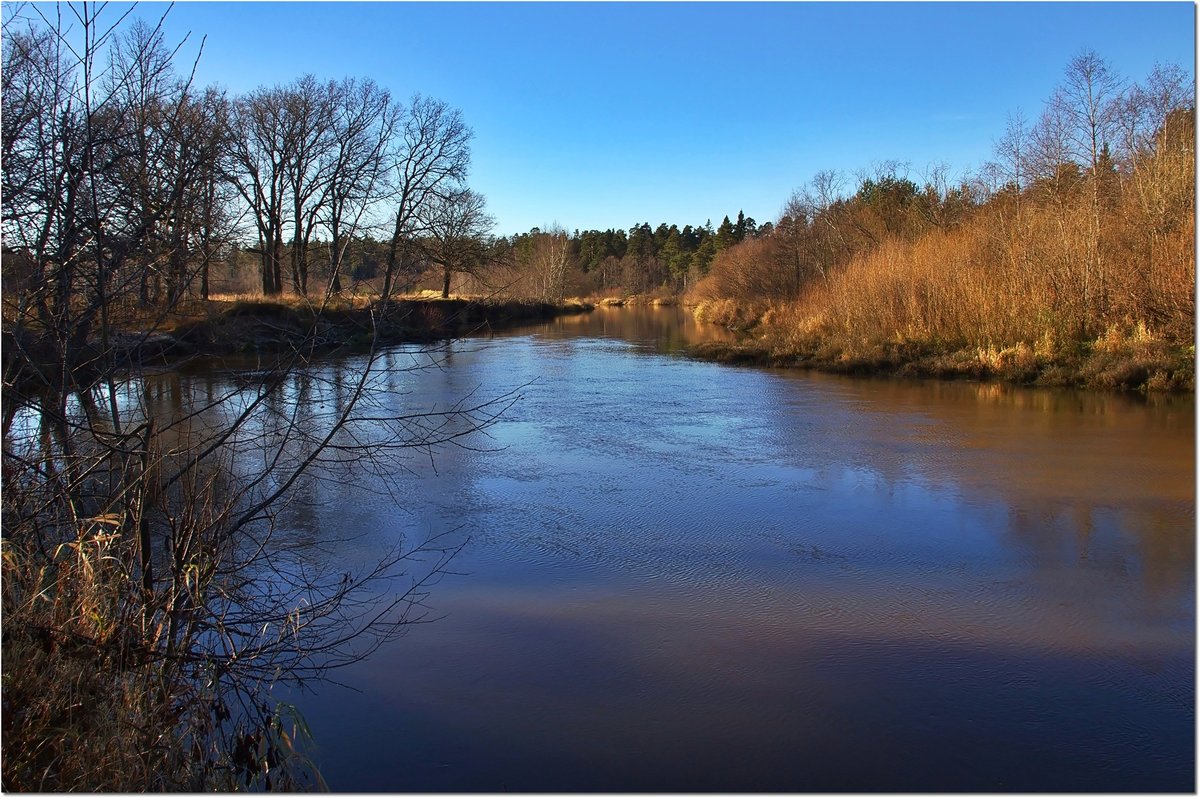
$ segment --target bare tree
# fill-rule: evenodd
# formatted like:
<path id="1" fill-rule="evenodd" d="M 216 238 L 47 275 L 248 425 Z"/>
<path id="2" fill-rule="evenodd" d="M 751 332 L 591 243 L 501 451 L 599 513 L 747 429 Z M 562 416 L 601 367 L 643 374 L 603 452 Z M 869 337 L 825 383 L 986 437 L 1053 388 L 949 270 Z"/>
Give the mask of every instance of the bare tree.
<path id="1" fill-rule="evenodd" d="M 1066 143 L 1072 159 L 1096 178 L 1106 156 L 1104 151 L 1114 143 L 1116 127 L 1116 103 L 1123 90 L 1123 82 L 1110 68 L 1107 63 L 1092 51 L 1085 51 L 1073 58 L 1068 64 L 1064 82 L 1052 97 L 1050 103 L 1063 118 Z"/>
<path id="2" fill-rule="evenodd" d="M 1134 193 L 1144 214 L 1155 221 L 1153 227 L 1157 232 L 1165 228 L 1165 216 L 1172 191 L 1164 190 L 1171 183 L 1167 173 L 1170 169 L 1169 160 L 1159 156 L 1178 147 L 1181 142 L 1171 140 L 1187 134 L 1187 125 L 1170 124 L 1171 117 L 1194 107 L 1194 92 L 1191 82 L 1178 66 L 1160 64 L 1155 66 L 1143 84 L 1135 84 L 1119 99 L 1115 115 L 1118 132 L 1118 153 L 1127 173 L 1132 179 L 1126 183 Z"/>
<path id="3" fill-rule="evenodd" d="M 566 273 L 569 261 L 569 238 L 566 232 L 557 222 L 543 231 L 539 230 L 533 234 L 530 255 L 530 266 L 537 295 L 545 301 L 557 301 L 562 299 L 566 285 Z"/>
<path id="4" fill-rule="evenodd" d="M 442 298 L 448 298 L 450 291 L 451 282 L 453 274 L 470 274 L 479 277 L 485 261 L 487 246 L 486 237 L 495 221 L 486 212 L 486 202 L 484 196 L 468 189 L 463 189 L 438 199 L 430 205 L 429 224 L 431 246 L 429 256 L 431 261 L 440 267 L 442 274 Z"/>
<path id="5" fill-rule="evenodd" d="M 3 163 L 0 178 L 3 182 L 3 237 L 7 273 L 11 273 L 18 260 L 23 261 L 22 290 L 17 293 L 20 313 L 34 311 L 41 322 L 49 321 L 54 313 L 52 282 L 70 282 L 71 276 L 61 265 L 72 259 L 83 235 L 76 208 L 83 178 L 76 146 L 82 126 L 74 95 L 78 81 L 68 62 L 65 43 L 49 29 L 32 26 L 23 28 L 19 19 L 6 19 L 3 40 L 3 68 L 0 72 Z"/>
<path id="6" fill-rule="evenodd" d="M 840 211 L 839 204 L 844 188 L 844 178 L 834 170 L 822 170 L 815 174 L 806 188 L 794 192 L 786 205 L 783 213 L 790 221 L 784 240 L 784 249 L 791 261 L 794 281 L 797 291 L 807 280 L 809 274 L 815 274 L 825 281 L 831 268 L 851 251 L 851 246 L 846 237 L 846 223 Z"/>
<path id="7" fill-rule="evenodd" d="M 795 293 L 798 294 L 810 271 L 825 278 L 827 265 L 815 245 L 817 231 L 813 229 L 813 223 L 820 210 L 814 197 L 807 191 L 795 190 L 788 200 L 775 227 L 773 236 L 777 241 L 780 256 L 790 268 Z"/>
<path id="8" fill-rule="evenodd" d="M 341 274 L 348 243 L 358 230 L 373 204 L 385 197 L 388 191 L 388 165 L 385 157 L 397 128 L 399 110 L 392 101 L 389 93 L 370 80 L 347 79 L 337 85 L 334 105 L 333 136 L 335 144 L 329 169 L 328 199 L 321 219 L 329 234 L 330 290 L 335 293 L 342 291 Z"/>
<path id="9" fill-rule="evenodd" d="M 1086 171 L 1089 181 L 1091 209 L 1087 239 L 1087 254 L 1082 283 L 1084 314 L 1084 325 L 1092 314 L 1094 301 L 1104 302 L 1104 297 L 1095 295 L 1105 290 L 1102 260 L 1099 253 L 1101 203 L 1113 179 L 1110 149 L 1116 134 L 1120 98 L 1124 84 L 1110 69 L 1107 63 L 1092 51 L 1085 51 L 1074 57 L 1068 65 L 1064 82 L 1051 98 L 1049 111 L 1057 121 L 1060 140 L 1068 157 Z"/>
<path id="10" fill-rule="evenodd" d="M 997 158 L 998 173 L 1004 185 L 1013 187 L 1018 195 L 1027 185 L 1029 178 L 1029 133 L 1027 123 L 1023 113 L 1019 109 L 1008 115 L 1005 132 L 993 148 Z"/>
<path id="11" fill-rule="evenodd" d="M 153 297 L 171 306 L 180 300 L 199 274 L 202 294 L 207 297 L 207 268 L 217 250 L 229 241 L 231 232 L 227 188 L 220 164 L 228 147 L 227 102 L 223 94 L 215 90 L 194 91 L 189 81 L 177 80 L 172 65 L 173 53 L 166 48 L 161 30 L 136 19 L 127 31 L 115 38 L 108 79 L 127 132 L 126 153 L 108 151 L 119 171 L 118 182 L 134 190 L 115 191 L 113 201 L 122 214 L 146 228 L 147 242 L 133 271 L 137 276 L 140 304 L 147 305 Z"/>
<path id="12" fill-rule="evenodd" d="M 470 157 L 469 143 L 473 132 L 464 123 L 460 112 L 437 100 L 419 95 L 413 97 L 403 112 L 399 138 L 393 151 L 394 221 L 386 266 L 383 297 L 389 299 L 394 289 L 398 275 L 411 270 L 413 264 L 406 262 L 411 255 L 411 242 L 428 233 L 429 211 L 434 204 L 460 190 L 466 178 Z"/>
<path id="13" fill-rule="evenodd" d="M 308 251 L 312 233 L 328 201 L 340 146 L 336 136 L 336 107 L 340 93 L 336 84 L 319 82 L 311 75 L 305 75 L 288 87 L 285 93 L 283 114 L 290 157 L 286 160 L 284 169 L 291 213 L 292 237 L 291 251 L 293 288 L 298 296 L 306 296 L 308 289 Z"/>
<path id="14" fill-rule="evenodd" d="M 237 189 L 227 178 L 230 149 L 230 126 L 231 104 L 223 91 L 209 87 L 191 103 L 185 121 L 196 128 L 200 144 L 209 155 L 206 166 L 194 179 L 192 204 L 189 209 L 191 230 L 194 237 L 193 249 L 198 260 L 199 292 L 202 299 L 207 300 L 210 295 L 210 267 L 223 253 L 231 250 L 237 225 Z"/>
<path id="15" fill-rule="evenodd" d="M 107 72 L 106 83 L 115 105 L 126 112 L 129 123 L 127 141 L 112 141 L 113 148 L 127 147 L 132 157 L 123 159 L 124 174 L 120 181 L 133 189 L 128 197 L 115 199 L 128 202 L 128 207 L 122 209 L 130 218 L 146 228 L 148 245 L 136 272 L 139 277 L 139 299 L 144 306 L 151 302 L 151 283 L 161 293 L 166 263 L 162 263 L 160 251 L 167 250 L 169 233 L 161 228 L 173 217 L 162 212 L 173 187 L 159 172 L 175 142 L 168 119 L 174 78 L 171 53 L 166 48 L 161 30 L 135 18 L 125 31 L 115 36 L 110 53 L 111 67 Z"/>
<path id="16" fill-rule="evenodd" d="M 231 122 L 233 163 L 229 175 L 249 208 L 258 240 L 255 250 L 260 259 L 263 293 L 268 296 L 282 293 L 282 268 L 284 232 L 286 223 L 287 172 L 291 143 L 284 117 L 285 91 L 278 88 L 259 88 L 234 102 Z"/>

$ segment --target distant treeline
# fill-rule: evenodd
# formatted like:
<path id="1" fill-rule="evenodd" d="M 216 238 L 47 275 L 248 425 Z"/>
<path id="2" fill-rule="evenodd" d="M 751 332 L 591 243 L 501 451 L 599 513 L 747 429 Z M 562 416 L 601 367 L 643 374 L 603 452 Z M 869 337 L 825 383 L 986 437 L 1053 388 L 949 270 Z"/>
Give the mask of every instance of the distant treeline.
<path id="1" fill-rule="evenodd" d="M 755 220 L 739 211 L 734 222 L 726 215 L 715 231 L 710 220 L 699 226 L 661 223 L 652 228 L 649 223 L 636 224 L 627 230 L 617 229 L 575 231 L 566 242 L 571 280 L 567 290 L 573 294 L 601 294 L 611 292 L 642 293 L 664 290 L 675 293 L 685 290 L 707 273 L 714 258 L 720 253 L 742 242 L 770 233 L 773 225 L 769 221 L 760 228 Z M 518 254 L 517 262 L 523 261 L 522 253 L 534 248 L 542 232 L 536 228 L 529 233 L 502 239 L 502 244 Z"/>
<path id="2" fill-rule="evenodd" d="M 475 293 L 499 292 L 503 294 L 555 299 L 567 296 L 650 293 L 679 294 L 707 275 L 714 256 L 742 242 L 772 233 L 773 223 L 759 224 L 741 211 L 732 222 L 727 215 L 714 230 L 711 220 L 696 226 L 661 223 L 654 228 L 648 223 L 635 224 L 628 229 L 576 230 L 570 234 L 558 226 L 505 236 L 492 236 L 481 242 L 479 267 L 461 270 L 462 279 L 455 287 Z M 367 236 L 349 241 L 344 261 L 348 273 L 357 281 L 374 280 L 384 276 L 389 242 Z M 441 273 L 419 272 L 404 287 L 440 287 Z"/>

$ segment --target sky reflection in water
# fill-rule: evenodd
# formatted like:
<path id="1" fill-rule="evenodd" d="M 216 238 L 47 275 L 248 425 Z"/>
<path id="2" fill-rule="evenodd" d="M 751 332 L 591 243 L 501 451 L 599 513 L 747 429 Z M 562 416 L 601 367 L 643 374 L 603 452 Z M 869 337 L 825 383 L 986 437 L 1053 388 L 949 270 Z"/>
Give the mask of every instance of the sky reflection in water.
<path id="1" fill-rule="evenodd" d="M 445 406 L 473 390 L 492 396 L 523 385 L 523 397 L 473 449 L 447 448 L 430 464 L 413 459 L 397 496 L 373 496 L 349 479 L 313 482 L 285 521 L 315 537 L 356 535 L 342 550 L 351 561 L 398 539 L 452 530 L 471 541 L 430 600 L 442 617 L 338 676 L 362 694 L 330 686 L 296 699 L 318 737 L 318 762 L 338 790 L 1004 790 L 1191 790 L 1194 785 L 1194 413 L 1190 398 L 1141 403 L 1127 398 L 976 385 L 865 380 L 717 366 L 672 355 L 693 335 L 716 335 L 671 309 L 600 309 L 596 313 L 489 340 L 458 343 L 440 368 L 411 379 L 404 407 Z M 350 360 L 320 365 L 321 369 L 355 368 Z"/>

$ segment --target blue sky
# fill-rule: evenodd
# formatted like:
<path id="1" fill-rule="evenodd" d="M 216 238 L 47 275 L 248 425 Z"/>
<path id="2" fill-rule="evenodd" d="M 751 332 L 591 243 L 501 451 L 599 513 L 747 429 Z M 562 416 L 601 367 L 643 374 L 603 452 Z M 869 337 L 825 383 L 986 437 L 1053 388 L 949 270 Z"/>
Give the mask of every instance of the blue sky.
<path id="1" fill-rule="evenodd" d="M 775 219 L 792 190 L 826 167 L 850 173 L 884 159 L 908 161 L 917 179 L 932 162 L 947 162 L 955 176 L 987 160 L 1011 110 L 1036 117 L 1073 54 L 1092 48 L 1124 76 L 1141 80 L 1156 62 L 1175 62 L 1191 72 L 1195 57 L 1195 11 L 1192 3 L 530 3 L 184 2 L 173 7 L 167 31 L 208 35 L 198 79 L 238 92 L 312 73 L 320 77 L 369 76 L 403 98 L 418 91 L 457 106 L 475 132 L 471 184 L 485 195 L 500 234 L 558 222 L 568 229 L 624 227 L 643 221 L 699 225 L 742 209 L 760 222 Z M 163 8 L 149 2 L 138 7 L 145 17 Z"/>

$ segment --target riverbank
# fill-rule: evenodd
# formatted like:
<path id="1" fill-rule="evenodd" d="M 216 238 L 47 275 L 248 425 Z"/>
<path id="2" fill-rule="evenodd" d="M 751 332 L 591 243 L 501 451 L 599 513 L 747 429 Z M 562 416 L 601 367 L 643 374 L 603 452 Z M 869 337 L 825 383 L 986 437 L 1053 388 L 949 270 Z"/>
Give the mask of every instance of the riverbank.
<path id="1" fill-rule="evenodd" d="M 339 351 L 362 351 L 372 346 L 434 341 L 480 334 L 564 315 L 590 312 L 594 305 L 576 300 L 554 303 L 532 300 L 413 297 L 379 302 L 343 302 L 322 306 L 289 299 L 259 299 L 213 300 L 191 304 L 183 314 L 168 318 L 131 318 L 114 323 L 108 338 L 112 359 L 132 365 L 166 367 L 192 358 L 297 353 L 307 357 Z M 22 381 L 24 368 L 45 373 L 47 368 L 61 369 L 62 357 L 55 343 L 39 335 L 34 327 L 3 330 L 5 370 L 15 384 Z M 95 335 L 71 359 L 82 369 L 100 360 L 102 343 Z M 19 351 L 22 363 L 15 362 Z"/>
<path id="2" fill-rule="evenodd" d="M 645 306 L 660 307 L 668 307 L 680 305 L 679 297 L 668 294 L 632 294 L 628 295 L 591 297 L 580 301 L 596 306 L 609 307 Z"/>
<path id="3" fill-rule="evenodd" d="M 316 353 L 349 348 L 417 341 L 430 341 L 484 333 L 557 316 L 589 312 L 593 305 L 577 301 L 554 303 L 531 300 L 511 300 L 424 297 L 399 299 L 362 306 L 316 307 L 265 301 L 240 301 L 203 319 L 178 326 L 171 336 L 183 352 L 202 354 L 262 353 L 301 350 Z"/>
<path id="4" fill-rule="evenodd" d="M 701 303 L 691 307 L 694 318 L 703 323 L 715 323 L 743 333 L 743 339 L 733 342 L 707 342 L 690 347 L 689 353 L 697 358 L 730 364 L 810 369 L 832 373 L 942 379 L 965 379 L 1033 386 L 1145 392 L 1195 392 L 1195 347 L 1159 338 L 1140 323 L 1112 327 L 1094 339 L 1058 341 L 1046 334 L 1040 340 L 970 346 L 959 343 L 915 339 L 881 330 L 872 340 L 844 341 L 822 329 L 821 324 L 804 324 L 778 308 L 753 308 L 727 303 Z"/>

